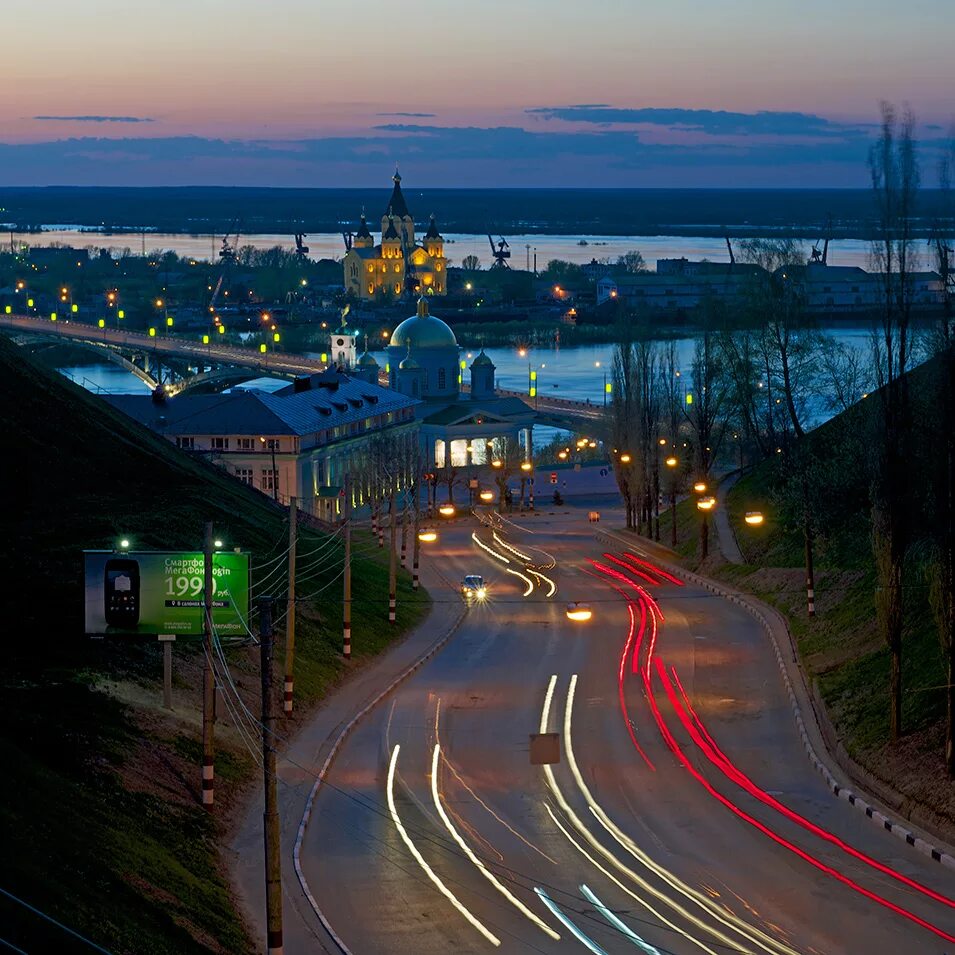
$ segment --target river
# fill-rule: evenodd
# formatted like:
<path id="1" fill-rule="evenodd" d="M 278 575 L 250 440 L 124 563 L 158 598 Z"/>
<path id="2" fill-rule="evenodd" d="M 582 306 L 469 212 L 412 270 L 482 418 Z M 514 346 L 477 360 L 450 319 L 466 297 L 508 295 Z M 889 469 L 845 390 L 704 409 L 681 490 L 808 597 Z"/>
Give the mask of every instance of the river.
<path id="1" fill-rule="evenodd" d="M 519 269 L 533 268 L 536 254 L 537 268 L 542 271 L 552 258 L 583 264 L 595 259 L 616 258 L 631 250 L 640 250 L 651 269 L 658 258 L 708 259 L 712 261 L 728 261 L 728 253 L 724 240 L 717 238 L 662 236 L 553 235 L 529 234 L 508 236 L 512 266 Z M 11 233 L 12 242 L 41 246 L 57 243 L 80 247 L 92 246 L 109 249 L 116 255 L 127 247 L 135 254 L 172 250 L 181 256 L 204 260 L 217 260 L 222 236 L 157 233 L 152 232 L 112 234 L 68 228 L 52 228 L 41 233 Z M 487 235 L 447 234 L 445 251 L 452 265 L 459 265 L 467 255 L 476 255 L 485 269 L 493 262 Z M 832 265 L 869 267 L 869 243 L 863 240 L 847 239 L 830 244 L 829 261 Z M 310 234 L 306 239 L 311 259 L 341 258 L 344 252 L 343 237 L 337 233 Z M 262 249 L 278 246 L 294 250 L 294 238 L 284 234 L 254 234 L 240 237 L 240 244 Z"/>

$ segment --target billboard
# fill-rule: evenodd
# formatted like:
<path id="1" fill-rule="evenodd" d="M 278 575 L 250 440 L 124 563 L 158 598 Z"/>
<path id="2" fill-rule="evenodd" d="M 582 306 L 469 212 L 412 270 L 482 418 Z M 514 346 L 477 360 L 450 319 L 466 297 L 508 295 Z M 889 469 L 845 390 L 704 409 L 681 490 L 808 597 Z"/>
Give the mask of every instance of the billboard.
<path id="1" fill-rule="evenodd" d="M 90 635 L 123 634 L 201 636 L 203 632 L 204 560 L 201 552 L 137 552 L 85 551 L 85 632 Z M 224 552 L 213 554 L 213 626 L 220 636 L 246 634 L 249 606 L 249 554 Z"/>

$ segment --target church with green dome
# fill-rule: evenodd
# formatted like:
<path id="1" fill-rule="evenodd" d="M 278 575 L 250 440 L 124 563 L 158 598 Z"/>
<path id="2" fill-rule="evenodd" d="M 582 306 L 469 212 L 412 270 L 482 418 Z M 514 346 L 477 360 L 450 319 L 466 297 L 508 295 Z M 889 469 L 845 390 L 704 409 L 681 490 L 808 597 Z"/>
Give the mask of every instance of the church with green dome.
<path id="1" fill-rule="evenodd" d="M 429 311 L 429 301 L 423 297 L 418 302 L 416 314 L 403 321 L 394 329 L 387 350 L 386 370 L 389 387 L 407 397 L 417 400 L 416 413 L 424 462 L 428 468 L 466 468 L 488 464 L 490 460 L 489 443 L 504 440 L 529 460 L 532 453 L 532 427 L 535 412 L 518 396 L 497 396 L 493 361 L 482 351 L 469 363 L 462 359 L 460 347 L 450 326 Z M 356 373 L 371 380 L 380 374 L 380 366 L 366 351 L 356 365 Z"/>

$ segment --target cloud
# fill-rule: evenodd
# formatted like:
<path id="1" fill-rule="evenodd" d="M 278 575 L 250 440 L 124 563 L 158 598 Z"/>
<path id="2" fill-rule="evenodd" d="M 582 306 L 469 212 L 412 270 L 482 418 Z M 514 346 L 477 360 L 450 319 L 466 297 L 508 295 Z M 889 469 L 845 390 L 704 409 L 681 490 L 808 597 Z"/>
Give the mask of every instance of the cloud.
<path id="1" fill-rule="evenodd" d="M 433 118 L 438 114 L 425 112 L 381 112 L 374 114 L 380 117 L 393 117 L 416 118 Z"/>
<path id="2" fill-rule="evenodd" d="M 10 185 L 131 185 L 366 186 L 387 179 L 397 160 L 420 187 L 457 186 L 665 186 L 669 187 L 778 186 L 789 187 L 867 185 L 866 158 L 873 133 L 865 131 L 819 140 L 748 137 L 727 141 L 701 134 L 674 142 L 651 141 L 641 128 L 595 126 L 579 130 L 558 127 L 526 129 L 519 126 L 449 127 L 429 124 L 391 123 L 376 126 L 365 134 L 290 140 L 228 140 L 190 136 L 166 137 L 77 137 L 29 143 L 0 143 L 0 180 Z M 942 137 L 920 142 L 925 168 L 930 168 L 932 152 L 946 145 Z"/>
<path id="3" fill-rule="evenodd" d="M 125 116 L 91 115 L 39 115 L 31 117 L 33 120 L 42 121 L 67 122 L 110 123 L 153 123 L 154 119 L 147 117 Z"/>
<path id="4" fill-rule="evenodd" d="M 671 108 L 623 108 L 597 104 L 585 104 L 559 107 L 541 107 L 524 110 L 526 114 L 548 120 L 601 125 L 646 125 L 701 132 L 708 135 L 838 136 L 856 132 L 861 128 L 856 125 L 840 124 L 814 114 L 795 112 L 763 111 L 748 113 L 718 110 Z"/>

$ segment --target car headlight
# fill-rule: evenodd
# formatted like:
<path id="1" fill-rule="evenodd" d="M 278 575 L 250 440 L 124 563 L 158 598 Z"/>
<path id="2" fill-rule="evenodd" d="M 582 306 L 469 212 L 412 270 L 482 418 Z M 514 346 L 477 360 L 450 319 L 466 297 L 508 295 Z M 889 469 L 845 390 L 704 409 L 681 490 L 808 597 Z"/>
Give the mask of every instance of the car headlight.
<path id="1" fill-rule="evenodd" d="M 478 599 L 484 599 L 486 595 L 486 591 L 485 588 L 479 588 L 476 592 Z"/>

